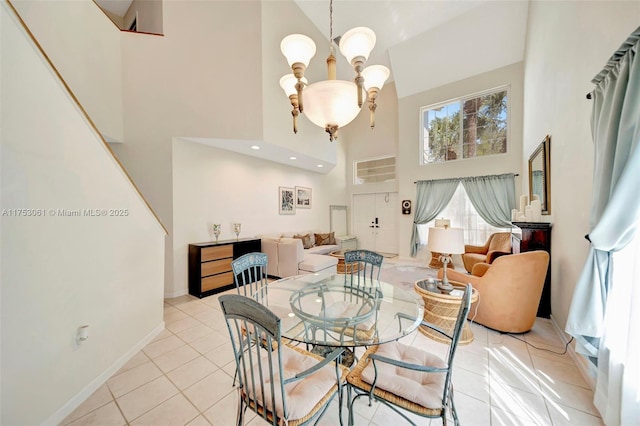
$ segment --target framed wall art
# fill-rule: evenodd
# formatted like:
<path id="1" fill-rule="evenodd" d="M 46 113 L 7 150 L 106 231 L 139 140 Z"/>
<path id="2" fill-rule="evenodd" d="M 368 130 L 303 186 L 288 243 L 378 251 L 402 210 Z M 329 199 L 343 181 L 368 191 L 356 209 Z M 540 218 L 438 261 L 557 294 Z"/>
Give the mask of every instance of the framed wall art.
<path id="1" fill-rule="evenodd" d="M 291 215 L 295 214 L 295 207 L 296 209 L 295 200 L 295 188 L 285 187 L 279 187 L 279 214 L 286 215 Z"/>
<path id="2" fill-rule="evenodd" d="M 312 190 L 311 188 L 295 186 L 296 198 L 296 208 L 305 209 L 311 209 L 312 205 Z"/>

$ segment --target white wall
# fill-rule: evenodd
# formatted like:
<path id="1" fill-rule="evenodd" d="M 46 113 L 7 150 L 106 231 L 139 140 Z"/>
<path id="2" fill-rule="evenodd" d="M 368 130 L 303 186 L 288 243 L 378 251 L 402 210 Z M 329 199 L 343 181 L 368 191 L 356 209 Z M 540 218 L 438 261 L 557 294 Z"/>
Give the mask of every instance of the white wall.
<path id="1" fill-rule="evenodd" d="M 394 75 L 397 80 L 397 91 L 401 98 L 442 86 L 453 81 L 458 81 L 502 67 L 522 61 L 526 27 L 528 1 L 506 1 L 492 0 L 483 2 L 471 10 L 417 36 L 390 48 L 389 53 Z"/>
<path id="2" fill-rule="evenodd" d="M 123 79 L 124 93 L 125 143 L 114 147 L 116 153 L 168 228 L 171 236 L 167 239 L 165 266 L 165 295 L 170 296 L 179 294 L 183 287 L 178 283 L 173 283 L 173 236 L 177 230 L 172 229 L 174 201 L 172 195 L 172 176 L 181 174 L 183 170 L 172 170 L 172 137 L 177 136 L 261 140 L 263 131 L 261 88 L 259 76 L 261 71 L 260 16 L 260 2 L 207 1 L 171 1 L 164 3 L 164 37 L 150 36 L 123 32 L 123 61 L 127 71 Z"/>
<path id="3" fill-rule="evenodd" d="M 399 154 L 398 171 L 400 200 L 408 199 L 413 201 L 414 207 L 416 199 L 416 180 L 422 180 L 510 173 L 517 173 L 521 175 L 516 180 L 516 188 L 520 188 L 520 180 L 523 175 L 522 162 L 523 84 L 523 63 L 517 63 L 414 95 L 399 99 Z M 422 135 L 420 128 L 420 107 L 430 105 L 503 85 L 509 85 L 510 106 L 509 117 L 508 153 L 499 155 L 420 166 L 419 162 L 420 156 L 420 139 Z M 410 245 L 414 214 L 401 216 L 399 222 L 399 244 L 400 256 L 407 258 L 410 254 Z"/>
<path id="4" fill-rule="evenodd" d="M 0 4 L 2 52 L 1 137 L 1 207 L 5 213 L 1 218 L 1 311 L 2 315 L 1 424 L 57 424 L 112 374 L 147 341 L 163 328 L 163 230 L 98 135 L 56 77 L 6 4 Z M 57 209 L 117 209 L 127 216 L 61 216 Z M 78 347 L 75 341 L 77 327 L 89 324 L 90 338 Z M 39 216 L 16 216 L 11 209 L 42 209 Z"/>
<path id="5" fill-rule="evenodd" d="M 530 5 L 525 56 L 524 143 L 522 166 L 526 171 L 528 157 L 547 134 L 551 135 L 551 216 L 553 224 L 552 233 L 552 314 L 561 327 L 565 325 L 575 285 L 583 267 L 588 247 L 584 235 L 589 233 L 589 218 L 592 189 L 593 155 L 590 122 L 592 103 L 584 97 L 594 86 L 589 82 L 603 67 L 611 55 L 640 24 L 640 3 L 619 1 L 567 2 L 532 1 Z M 523 193 L 529 182 L 526 175 L 522 185 Z"/>
<path id="6" fill-rule="evenodd" d="M 357 185 L 353 185 L 354 162 L 374 158 L 394 156 L 398 157 L 398 102 L 395 84 L 392 82 L 384 85 L 378 96 L 374 130 L 370 128 L 370 115 L 367 102 L 364 104 L 360 113 L 353 122 L 346 126 L 338 142 L 344 145 L 347 153 L 346 177 L 350 200 L 352 201 L 353 194 L 363 193 L 392 192 L 397 191 L 398 181 L 392 182 Z M 396 159 L 398 165 L 400 160 Z"/>
<path id="7" fill-rule="evenodd" d="M 121 42 L 120 33 L 109 19 L 93 1 L 48 1 L 15 0 L 11 2 L 24 20 L 48 56 L 104 136 L 116 141 L 123 141 L 123 124 Z"/>
<path id="8" fill-rule="evenodd" d="M 221 240 L 234 239 L 232 223 L 238 222 L 242 224 L 241 238 L 272 233 L 306 231 L 329 232 L 329 204 L 345 205 L 344 170 L 344 159 L 342 154 L 334 171 L 326 175 L 311 172 L 175 138 L 173 144 L 173 150 L 174 246 L 174 288 L 177 294 L 187 292 L 187 268 L 188 244 L 214 240 L 211 227 L 215 223 L 222 224 Z M 280 215 L 278 211 L 278 186 L 294 187 L 301 186 L 312 188 L 312 209 L 297 209 L 295 215 Z"/>

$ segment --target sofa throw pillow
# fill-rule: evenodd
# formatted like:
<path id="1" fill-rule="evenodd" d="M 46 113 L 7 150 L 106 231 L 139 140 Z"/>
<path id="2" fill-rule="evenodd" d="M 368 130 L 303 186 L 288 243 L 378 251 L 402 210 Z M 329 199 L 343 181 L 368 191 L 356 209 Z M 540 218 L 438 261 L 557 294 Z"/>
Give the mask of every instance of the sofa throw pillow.
<path id="1" fill-rule="evenodd" d="M 334 232 L 330 232 L 332 233 L 322 233 L 320 234 L 316 233 L 314 234 L 316 243 L 316 246 L 325 245 L 335 245 L 336 243 L 335 239 Z"/>
<path id="2" fill-rule="evenodd" d="M 306 249 L 313 247 L 313 246 L 310 235 L 308 234 L 300 235 L 296 234 L 295 236 L 294 234 L 294 238 L 300 239 L 302 240 L 303 248 Z"/>

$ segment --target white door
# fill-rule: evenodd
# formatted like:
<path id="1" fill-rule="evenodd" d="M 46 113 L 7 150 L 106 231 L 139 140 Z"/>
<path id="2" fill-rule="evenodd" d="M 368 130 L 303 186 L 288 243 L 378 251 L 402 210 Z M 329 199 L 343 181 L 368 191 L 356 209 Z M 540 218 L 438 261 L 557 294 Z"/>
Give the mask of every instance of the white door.
<path id="1" fill-rule="evenodd" d="M 398 253 L 398 217 L 400 209 L 397 193 L 380 193 L 376 194 L 360 194 L 354 195 L 353 212 L 354 233 L 357 237 L 358 247 L 378 252 L 389 253 L 393 254 Z"/>

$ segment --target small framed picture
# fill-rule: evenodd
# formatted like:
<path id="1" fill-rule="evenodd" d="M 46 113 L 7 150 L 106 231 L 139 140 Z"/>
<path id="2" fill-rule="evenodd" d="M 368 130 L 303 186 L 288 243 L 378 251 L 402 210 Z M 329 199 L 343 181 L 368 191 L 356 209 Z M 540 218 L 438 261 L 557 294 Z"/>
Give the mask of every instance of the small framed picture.
<path id="1" fill-rule="evenodd" d="M 286 215 L 291 215 L 295 214 L 295 189 L 288 187 L 279 187 L 279 214 Z"/>
<path id="2" fill-rule="evenodd" d="M 305 209 L 311 209 L 312 205 L 312 190 L 311 188 L 295 186 L 296 198 L 296 208 Z"/>

